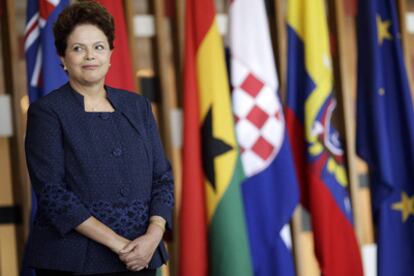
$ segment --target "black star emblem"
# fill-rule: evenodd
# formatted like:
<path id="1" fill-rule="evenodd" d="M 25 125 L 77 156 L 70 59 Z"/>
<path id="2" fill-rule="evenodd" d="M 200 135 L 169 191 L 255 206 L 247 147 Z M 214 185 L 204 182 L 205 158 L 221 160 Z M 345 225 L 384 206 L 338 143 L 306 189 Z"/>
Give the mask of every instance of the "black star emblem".
<path id="1" fill-rule="evenodd" d="M 202 139 L 202 157 L 204 172 L 207 178 L 215 191 L 216 189 L 215 174 L 214 161 L 216 157 L 229 151 L 233 148 L 220 139 L 213 137 L 212 120 L 213 122 L 212 113 L 212 107 L 210 107 L 205 118 L 201 129 Z"/>

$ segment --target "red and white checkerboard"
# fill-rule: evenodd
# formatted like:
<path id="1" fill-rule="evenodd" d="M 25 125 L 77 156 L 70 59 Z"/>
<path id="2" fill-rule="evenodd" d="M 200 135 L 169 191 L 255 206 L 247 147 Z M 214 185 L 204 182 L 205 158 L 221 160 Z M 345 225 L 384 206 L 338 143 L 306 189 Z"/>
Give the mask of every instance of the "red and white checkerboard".
<path id="1" fill-rule="evenodd" d="M 257 77 L 245 67 L 239 63 L 237 67 L 236 75 L 240 78 L 233 81 L 233 110 L 236 121 L 236 129 L 237 137 L 241 150 L 241 157 L 246 176 L 251 176 L 258 173 L 263 170 L 271 163 L 278 152 L 283 141 L 285 125 L 282 108 L 276 94 L 276 87 L 270 87 L 264 82 Z"/>

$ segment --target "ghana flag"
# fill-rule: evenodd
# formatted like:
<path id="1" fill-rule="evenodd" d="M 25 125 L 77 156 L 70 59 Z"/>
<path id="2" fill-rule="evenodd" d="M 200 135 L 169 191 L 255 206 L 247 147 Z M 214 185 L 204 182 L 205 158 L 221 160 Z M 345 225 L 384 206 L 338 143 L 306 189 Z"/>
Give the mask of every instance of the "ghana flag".
<path id="1" fill-rule="evenodd" d="M 222 39 L 219 34 L 215 18 L 215 8 L 212 0 L 187 0 L 186 12 L 184 82 L 184 136 L 182 197 L 180 212 L 180 276 L 229 275 L 252 275 L 246 226 L 244 216 L 240 184 L 244 177 L 234 130 L 234 126 Z"/>

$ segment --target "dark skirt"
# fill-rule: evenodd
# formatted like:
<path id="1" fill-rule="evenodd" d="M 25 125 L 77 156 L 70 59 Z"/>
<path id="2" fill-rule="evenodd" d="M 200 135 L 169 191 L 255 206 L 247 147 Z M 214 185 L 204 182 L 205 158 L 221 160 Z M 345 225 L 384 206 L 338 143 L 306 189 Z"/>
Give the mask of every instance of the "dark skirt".
<path id="1" fill-rule="evenodd" d="M 71 276 L 75 275 L 80 276 L 155 276 L 156 274 L 156 270 L 149 269 L 145 269 L 137 272 L 130 271 L 126 272 L 117 272 L 113 273 L 97 274 L 92 274 L 84 275 L 76 274 L 72 272 L 69 272 L 54 270 L 36 269 L 36 276 Z"/>

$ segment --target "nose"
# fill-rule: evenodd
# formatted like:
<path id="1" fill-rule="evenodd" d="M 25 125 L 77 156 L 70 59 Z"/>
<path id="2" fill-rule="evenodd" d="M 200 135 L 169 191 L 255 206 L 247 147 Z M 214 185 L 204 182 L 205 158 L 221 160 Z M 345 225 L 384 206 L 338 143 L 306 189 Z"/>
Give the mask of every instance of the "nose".
<path id="1" fill-rule="evenodd" d="M 89 61 L 92 60 L 96 59 L 95 58 L 93 52 L 94 51 L 88 50 L 87 50 L 86 54 L 85 59 Z"/>

